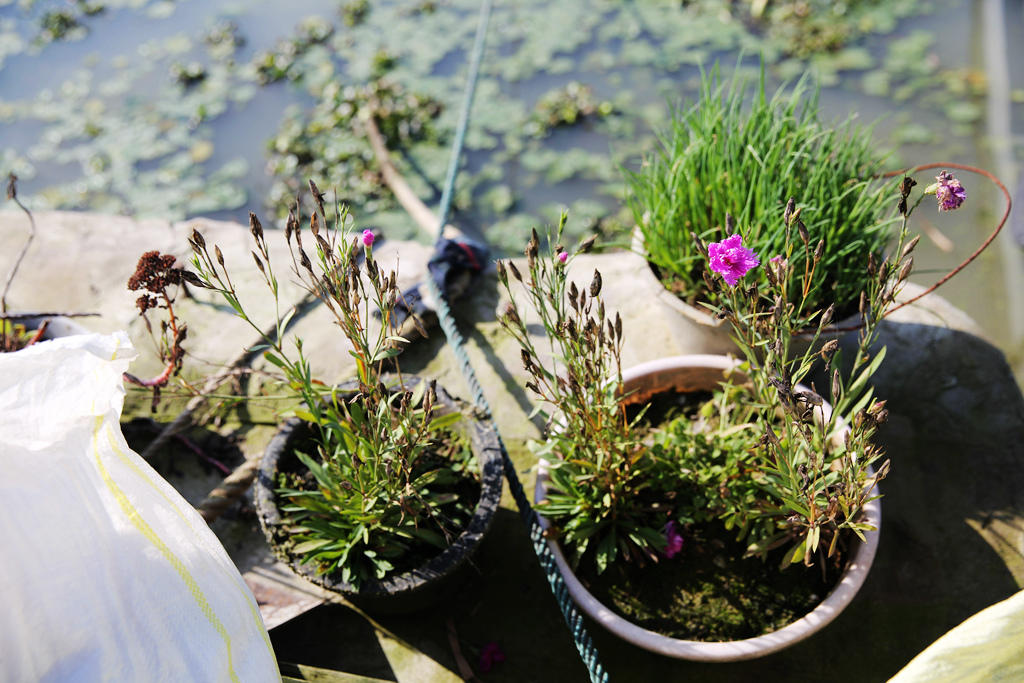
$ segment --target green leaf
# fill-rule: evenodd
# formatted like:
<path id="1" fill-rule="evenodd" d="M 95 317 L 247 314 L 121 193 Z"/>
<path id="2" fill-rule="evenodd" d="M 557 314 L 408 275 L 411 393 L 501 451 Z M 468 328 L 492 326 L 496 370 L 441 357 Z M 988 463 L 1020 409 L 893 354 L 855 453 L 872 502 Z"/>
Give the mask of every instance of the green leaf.
<path id="1" fill-rule="evenodd" d="M 276 366 L 283 369 L 285 368 L 285 364 L 283 360 L 278 356 L 274 354 L 269 351 L 264 351 L 263 356 L 267 361 Z"/>
<path id="2" fill-rule="evenodd" d="M 316 539 L 303 542 L 297 545 L 293 549 L 294 554 L 305 554 L 309 552 L 323 547 L 329 545 L 332 541 L 329 539 Z"/>

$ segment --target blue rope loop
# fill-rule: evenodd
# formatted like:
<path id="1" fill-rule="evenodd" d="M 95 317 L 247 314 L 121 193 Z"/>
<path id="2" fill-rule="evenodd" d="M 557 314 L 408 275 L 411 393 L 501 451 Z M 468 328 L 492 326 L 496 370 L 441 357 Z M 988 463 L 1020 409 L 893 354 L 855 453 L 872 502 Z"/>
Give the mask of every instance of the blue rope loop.
<path id="1" fill-rule="evenodd" d="M 505 475 L 521 517 L 528 528 L 532 546 L 565 621 L 571 632 L 579 654 L 589 673 L 592 683 L 607 683 L 608 677 L 599 661 L 597 651 L 585 627 L 584 621 L 570 595 L 545 538 L 537 517 L 528 499 L 495 424 Z M 449 218 L 455 183 L 458 172 L 483 55 L 491 8 L 491 0 L 483 0 L 468 72 L 465 90 L 438 212 L 436 245 L 443 241 L 443 229 Z M 439 323 L 458 361 L 463 375 L 471 391 L 474 404 L 480 413 L 480 419 L 493 423 L 493 415 L 465 348 L 464 338 L 457 328 L 453 314 L 441 288 L 433 276 L 427 276 L 426 287 L 434 300 Z"/>

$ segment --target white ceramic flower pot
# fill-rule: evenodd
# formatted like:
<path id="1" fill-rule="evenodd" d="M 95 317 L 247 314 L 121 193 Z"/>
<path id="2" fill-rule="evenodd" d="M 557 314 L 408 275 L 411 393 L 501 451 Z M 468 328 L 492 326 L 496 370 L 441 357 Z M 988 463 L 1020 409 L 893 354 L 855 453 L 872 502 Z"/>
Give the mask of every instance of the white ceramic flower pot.
<path id="1" fill-rule="evenodd" d="M 731 337 L 731 325 L 726 321 L 716 317 L 705 309 L 687 304 L 664 287 L 647 259 L 643 235 L 639 229 L 634 229 L 630 251 L 637 262 L 634 272 L 647 290 L 656 292 L 655 299 L 663 312 L 663 318 L 682 349 L 694 354 L 736 354 L 738 349 Z M 860 322 L 859 314 L 855 314 L 837 322 L 822 331 L 818 341 L 819 345 L 830 339 L 841 337 L 843 333 L 856 329 Z M 791 348 L 793 353 L 802 353 L 810 344 L 814 334 L 802 334 L 793 336 L 795 344 Z M 916 294 L 921 289 L 907 283 L 907 295 Z"/>
<path id="2" fill-rule="evenodd" d="M 865 532 L 866 542 L 855 546 L 846 569 L 830 594 L 812 611 L 798 620 L 774 632 L 743 640 L 723 642 L 706 642 L 671 638 L 640 627 L 626 620 L 598 601 L 575 576 L 557 542 L 549 540 L 548 545 L 565 580 L 570 594 L 581 610 L 617 636 L 644 649 L 674 658 L 710 662 L 726 662 L 758 658 L 786 648 L 809 637 L 829 624 L 852 600 L 864 582 L 876 554 L 880 535 L 881 515 L 880 501 L 876 498 L 863 508 L 865 522 L 875 527 L 875 531 Z M 712 389 L 721 380 L 723 371 L 736 367 L 736 360 L 716 355 L 689 355 L 665 358 L 638 365 L 624 372 L 625 390 L 643 397 L 669 390 L 682 392 Z M 535 501 L 543 500 L 547 476 L 546 462 L 541 461 L 535 491 Z M 823 409 L 827 415 L 831 408 L 826 403 Z M 877 485 L 871 493 L 878 496 Z M 548 522 L 541 517 L 541 523 L 546 526 Z M 682 564 L 679 571 L 687 571 Z"/>

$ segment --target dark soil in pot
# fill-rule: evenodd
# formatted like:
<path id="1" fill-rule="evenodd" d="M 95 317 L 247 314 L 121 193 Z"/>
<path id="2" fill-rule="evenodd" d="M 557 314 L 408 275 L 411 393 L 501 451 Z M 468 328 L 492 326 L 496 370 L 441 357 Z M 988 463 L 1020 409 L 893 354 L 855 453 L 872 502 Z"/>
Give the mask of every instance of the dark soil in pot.
<path id="1" fill-rule="evenodd" d="M 783 570 L 778 569 L 789 546 L 770 551 L 764 560 L 744 556 L 748 543 L 736 540 L 737 530 L 727 530 L 721 522 L 714 521 L 682 527 L 684 546 L 677 556 L 643 564 L 618 561 L 599 575 L 591 558 L 583 557 L 575 573 L 596 599 L 635 625 L 672 638 L 713 642 L 730 641 L 756 637 L 782 628 L 809 613 L 829 594 L 842 577 L 850 553 L 841 552 L 824 569 L 794 564 Z M 661 424 L 674 415 L 691 413 L 713 396 L 708 390 L 639 393 L 627 398 L 627 414 L 632 421 L 642 405 L 647 406 L 640 427 Z M 840 551 L 844 540 L 859 543 L 853 534 L 840 539 Z"/>
<path id="2" fill-rule="evenodd" d="M 829 567 L 824 578 L 820 568 L 793 565 L 780 572 L 778 567 L 786 548 L 769 554 L 764 562 L 756 558 L 742 558 L 747 545 L 734 539 L 735 534 L 716 523 L 683 529 L 684 547 L 676 556 L 640 567 L 634 563 L 617 562 L 598 576 L 591 562 L 583 562 L 576 574 L 595 598 L 624 618 L 641 627 L 673 638 L 704 641 L 729 641 L 754 637 L 777 630 L 808 614 L 829 594 L 841 576 L 841 568 Z"/>

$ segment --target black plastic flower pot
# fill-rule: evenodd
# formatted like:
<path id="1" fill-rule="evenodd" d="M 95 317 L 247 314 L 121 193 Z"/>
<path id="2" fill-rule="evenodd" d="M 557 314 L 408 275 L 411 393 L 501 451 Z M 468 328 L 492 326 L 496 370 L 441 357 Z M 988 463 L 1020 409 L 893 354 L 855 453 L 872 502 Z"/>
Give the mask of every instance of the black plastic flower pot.
<path id="1" fill-rule="evenodd" d="M 379 613 L 403 613 L 425 608 L 453 595 L 474 575 L 475 569 L 470 561 L 489 528 L 500 502 L 503 484 L 503 469 L 498 435 L 491 425 L 475 419 L 470 411 L 463 409 L 466 431 L 479 467 L 481 491 L 478 503 L 467 526 L 451 545 L 419 567 L 378 580 L 363 581 L 359 589 L 331 574 L 320 574 L 312 564 L 303 564 L 286 550 L 288 535 L 278 507 L 280 501 L 276 493 L 278 473 L 300 468 L 295 450 L 312 438 L 312 425 L 297 418 L 290 418 L 274 436 L 263 455 L 254 488 L 255 503 L 262 529 L 275 555 L 302 577 L 323 588 L 339 594 L 362 609 Z M 445 410 L 454 410 L 465 407 L 438 386 L 436 406 Z M 419 380 L 407 377 L 405 386 L 410 389 Z"/>

